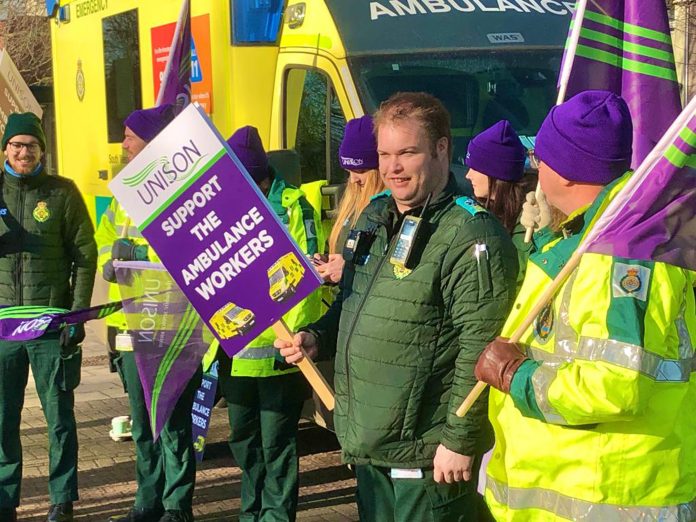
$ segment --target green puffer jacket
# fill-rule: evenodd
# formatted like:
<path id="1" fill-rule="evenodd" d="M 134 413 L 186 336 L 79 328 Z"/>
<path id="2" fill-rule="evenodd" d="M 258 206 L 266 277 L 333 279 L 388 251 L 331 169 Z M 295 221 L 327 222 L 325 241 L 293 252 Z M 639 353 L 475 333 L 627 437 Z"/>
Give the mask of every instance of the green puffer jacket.
<path id="1" fill-rule="evenodd" d="M 17 177 L 4 172 L 0 173 L 1 198 L 0 203 L 0 305 L 35 305 L 76 309 L 89 308 L 95 275 L 97 252 L 93 237 L 94 229 L 81 195 L 71 180 L 57 176 L 49 176 L 42 170 L 38 175 Z"/>
<path id="2" fill-rule="evenodd" d="M 454 413 L 476 382 L 473 372 L 476 360 L 485 346 L 500 332 L 514 298 L 517 273 L 517 252 L 502 225 L 474 201 L 461 195 L 451 177 L 447 187 L 430 205 L 425 213 L 417 264 L 411 273 L 399 272 L 389 261 L 401 222 L 393 200 L 385 195 L 374 199 L 359 218 L 357 230 L 375 230 L 367 261 L 362 266 L 347 262 L 338 299 L 324 317 L 306 329 L 318 336 L 321 359 L 336 351 L 335 374 L 336 405 L 335 424 L 345 462 L 398 468 L 429 468 L 439 444 L 465 455 L 481 454 L 492 446 L 492 431 L 487 419 L 487 396 L 483 395 L 464 419 L 457 418 Z"/>

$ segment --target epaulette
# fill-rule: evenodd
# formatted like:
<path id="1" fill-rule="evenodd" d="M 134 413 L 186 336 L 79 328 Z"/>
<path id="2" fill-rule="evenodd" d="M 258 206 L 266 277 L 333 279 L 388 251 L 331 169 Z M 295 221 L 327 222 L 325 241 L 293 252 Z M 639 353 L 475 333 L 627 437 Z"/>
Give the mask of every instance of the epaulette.
<path id="1" fill-rule="evenodd" d="M 372 201 L 384 197 L 391 197 L 391 190 L 386 190 L 372 196 L 370 199 Z"/>
<path id="2" fill-rule="evenodd" d="M 477 202 L 477 201 L 470 197 L 462 196 L 463 197 L 458 197 L 455 201 L 456 204 L 464 209 L 473 216 L 482 213 L 488 213 L 488 211 Z"/>

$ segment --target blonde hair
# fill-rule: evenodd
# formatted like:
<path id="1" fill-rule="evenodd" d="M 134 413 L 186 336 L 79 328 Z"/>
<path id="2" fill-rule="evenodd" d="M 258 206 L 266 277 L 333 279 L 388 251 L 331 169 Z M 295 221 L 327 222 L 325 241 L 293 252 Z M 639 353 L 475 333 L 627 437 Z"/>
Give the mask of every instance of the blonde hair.
<path id="1" fill-rule="evenodd" d="M 337 249 L 342 249 L 342 245 L 336 244 L 340 235 L 341 231 L 346 221 L 352 229 L 355 225 L 359 216 L 369 203 L 372 197 L 376 194 L 384 190 L 384 185 L 381 177 L 377 169 L 372 169 L 365 172 L 366 180 L 364 186 L 348 181 L 337 210 L 337 216 L 331 231 L 329 238 L 329 253 L 340 253 Z"/>

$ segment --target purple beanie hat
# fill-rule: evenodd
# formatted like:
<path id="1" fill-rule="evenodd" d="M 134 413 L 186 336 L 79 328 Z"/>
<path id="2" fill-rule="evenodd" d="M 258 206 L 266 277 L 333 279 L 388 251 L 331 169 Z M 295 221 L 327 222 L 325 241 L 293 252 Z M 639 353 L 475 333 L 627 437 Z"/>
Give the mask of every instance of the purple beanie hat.
<path id="1" fill-rule="evenodd" d="M 375 169 L 379 166 L 376 140 L 373 129 L 373 121 L 371 115 L 365 115 L 361 117 L 351 120 L 346 124 L 344 136 L 339 148 L 339 160 L 342 168 L 349 170 L 366 170 Z"/>
<path id="2" fill-rule="evenodd" d="M 124 125 L 129 128 L 139 137 L 146 142 L 152 141 L 175 117 L 175 106 L 171 104 L 166 104 L 152 108 L 135 110 L 124 120 Z"/>
<path id="3" fill-rule="evenodd" d="M 270 173 L 268 159 L 257 129 L 252 126 L 246 126 L 237 130 L 227 141 L 235 154 L 255 181 L 258 183 L 268 178 Z"/>
<path id="4" fill-rule="evenodd" d="M 589 90 L 578 94 L 562 104 L 552 108 L 542 124 L 536 139 L 535 152 L 538 158 L 567 180 L 595 184 L 605 185 L 616 179 L 629 170 L 632 156 L 632 142 L 633 126 L 628 106 L 622 98 L 611 92 L 598 90 Z"/>
<path id="5" fill-rule="evenodd" d="M 470 141 L 465 161 L 467 166 L 490 177 L 512 182 L 518 181 L 523 175 L 526 151 L 517 134 L 507 120 L 501 120 L 479 134 Z"/>

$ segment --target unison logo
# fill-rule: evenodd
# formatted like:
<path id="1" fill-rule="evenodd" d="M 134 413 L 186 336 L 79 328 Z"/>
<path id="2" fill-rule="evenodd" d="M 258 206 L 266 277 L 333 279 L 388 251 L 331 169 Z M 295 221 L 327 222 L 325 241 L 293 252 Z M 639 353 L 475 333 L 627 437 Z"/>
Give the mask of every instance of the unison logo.
<path id="1" fill-rule="evenodd" d="M 188 144 L 183 145 L 181 149 L 172 154 L 169 158 L 162 156 L 152 161 L 137 173 L 123 180 L 124 185 L 133 188 L 137 188 L 136 192 L 143 203 L 149 205 L 163 192 L 170 186 L 181 182 L 196 172 L 199 165 L 205 158 L 192 138 Z"/>

